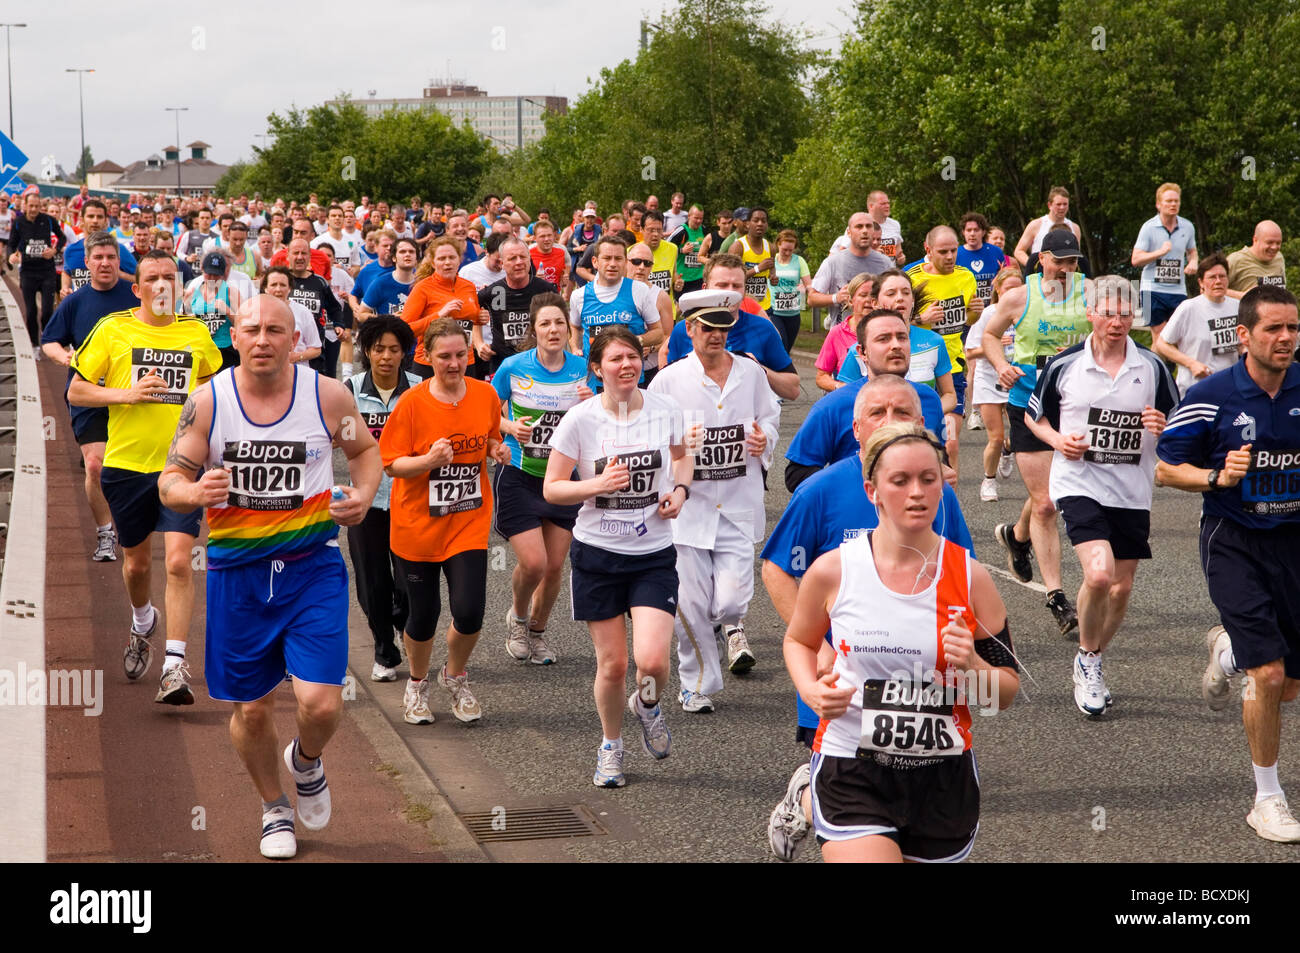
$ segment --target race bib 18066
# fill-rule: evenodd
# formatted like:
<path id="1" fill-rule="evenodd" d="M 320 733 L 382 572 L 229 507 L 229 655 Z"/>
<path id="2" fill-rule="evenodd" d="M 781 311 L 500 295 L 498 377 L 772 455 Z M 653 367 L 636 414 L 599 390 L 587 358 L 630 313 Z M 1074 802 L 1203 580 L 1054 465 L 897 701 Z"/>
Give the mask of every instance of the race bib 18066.
<path id="1" fill-rule="evenodd" d="M 1252 450 L 1250 468 L 1240 483 L 1243 510 L 1259 515 L 1284 515 L 1300 512 L 1300 450 Z"/>
<path id="2" fill-rule="evenodd" d="M 190 351 L 153 348 L 132 348 L 131 381 L 132 385 L 151 373 L 161 377 L 167 386 L 167 390 L 157 395 L 158 402 L 166 404 L 184 404 L 190 392 L 193 379 L 193 355 Z"/>
<path id="3" fill-rule="evenodd" d="M 1130 412 L 1094 407 L 1089 407 L 1087 420 L 1089 447 L 1084 453 L 1084 460 L 1101 464 L 1139 464 L 1141 459 L 1142 433 L 1141 412 Z"/>
<path id="4" fill-rule="evenodd" d="M 306 466 L 306 441 L 243 440 L 226 442 L 223 454 L 223 464 L 230 474 L 229 505 L 249 510 L 299 510 L 303 504 L 303 489 Z"/>
<path id="5" fill-rule="evenodd" d="M 695 459 L 693 478 L 697 480 L 729 480 L 738 478 L 746 474 L 745 451 L 745 427 L 742 423 L 728 426 L 704 428 L 702 445 Z"/>
<path id="6" fill-rule="evenodd" d="M 480 479 L 482 462 L 453 464 L 433 468 L 429 475 L 429 503 L 430 515 L 435 517 L 480 508 L 483 503 Z"/>
<path id="7" fill-rule="evenodd" d="M 658 504 L 659 498 L 656 486 L 662 463 L 661 450 L 652 450 L 618 455 L 616 460 L 628 466 L 630 480 L 628 488 L 613 494 L 594 496 L 594 504 L 598 509 L 632 510 Z M 603 473 L 609 458 L 603 457 L 595 460 L 594 471 L 597 476 Z"/>
<path id="8" fill-rule="evenodd" d="M 956 756 L 963 753 L 964 745 L 954 717 L 952 701 L 942 682 L 916 682 L 908 678 L 868 679 L 863 688 L 861 739 L 857 757 L 870 757 L 878 753 L 916 757 Z"/>

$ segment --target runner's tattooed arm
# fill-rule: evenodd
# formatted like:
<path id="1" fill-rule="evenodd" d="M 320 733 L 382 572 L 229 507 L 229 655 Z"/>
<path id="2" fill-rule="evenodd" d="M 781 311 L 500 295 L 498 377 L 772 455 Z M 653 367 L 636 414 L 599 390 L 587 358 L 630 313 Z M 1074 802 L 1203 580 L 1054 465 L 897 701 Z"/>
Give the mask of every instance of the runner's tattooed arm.
<path id="1" fill-rule="evenodd" d="M 200 474 L 209 450 L 207 435 L 210 428 L 213 409 L 210 385 L 203 385 L 192 393 L 183 407 L 164 467 L 158 481 L 159 496 L 162 503 L 175 511 L 184 513 L 225 502 L 228 492 L 230 479 L 228 471 L 216 467 Z"/>

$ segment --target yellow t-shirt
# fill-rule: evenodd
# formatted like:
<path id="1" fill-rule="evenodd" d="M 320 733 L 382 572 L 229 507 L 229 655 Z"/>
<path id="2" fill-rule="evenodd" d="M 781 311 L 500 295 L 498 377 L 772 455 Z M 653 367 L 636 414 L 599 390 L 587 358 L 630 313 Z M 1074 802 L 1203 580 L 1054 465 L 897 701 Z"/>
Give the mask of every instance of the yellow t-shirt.
<path id="1" fill-rule="evenodd" d="M 72 369 L 87 381 L 96 382 L 103 378 L 105 387 L 125 390 L 151 370 L 156 372 L 169 384 L 160 401 L 109 406 L 108 437 L 104 466 L 144 473 L 162 472 L 183 404 L 197 385 L 221 369 L 222 357 L 202 319 L 180 315 L 171 323 L 161 327 L 149 325 L 138 319 L 132 309 L 106 315 L 95 326 L 73 359 Z"/>
<path id="2" fill-rule="evenodd" d="M 738 239 L 732 246 L 731 253 L 736 255 L 736 249 L 740 248 L 740 257 L 747 267 L 755 266 L 773 255 L 771 244 L 767 238 L 762 239 L 762 247 L 756 250 L 752 249 L 746 236 Z M 771 307 L 771 297 L 767 270 L 745 278 L 745 294 L 758 301 L 760 307 L 766 310 Z"/>
<path id="3" fill-rule="evenodd" d="M 675 301 L 674 281 L 678 256 L 678 249 L 676 245 L 663 239 L 653 253 L 653 265 L 647 280 L 650 285 L 668 293 L 671 299 Z"/>
<path id="4" fill-rule="evenodd" d="M 962 266 L 956 266 L 950 275 L 936 275 L 925 272 L 923 264 L 919 264 L 905 272 L 917 294 L 924 294 L 927 300 L 926 307 L 936 302 L 940 304 L 943 314 L 929 328 L 943 337 L 948 350 L 954 373 L 964 372 L 966 365 L 962 335 L 969 322 L 967 307 L 971 299 L 976 293 L 977 284 L 973 272 Z M 923 309 L 918 304 L 915 313 L 920 314 Z"/>

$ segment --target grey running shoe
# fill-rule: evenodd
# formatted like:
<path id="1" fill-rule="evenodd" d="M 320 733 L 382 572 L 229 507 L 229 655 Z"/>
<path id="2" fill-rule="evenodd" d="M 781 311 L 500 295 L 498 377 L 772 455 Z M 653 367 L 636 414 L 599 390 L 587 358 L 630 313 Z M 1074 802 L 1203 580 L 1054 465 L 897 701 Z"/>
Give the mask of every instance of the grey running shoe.
<path id="1" fill-rule="evenodd" d="M 507 636 L 505 645 L 508 653 L 513 659 L 521 661 L 529 661 L 531 654 L 527 620 L 522 621 L 515 619 L 512 609 L 507 608 L 506 617 Z"/>
<path id="2" fill-rule="evenodd" d="M 530 649 L 530 663 L 538 665 L 550 665 L 556 663 L 556 655 L 540 633 L 529 630 L 528 637 Z"/>
<path id="3" fill-rule="evenodd" d="M 97 538 L 96 547 L 92 555 L 92 560 L 99 562 L 110 561 L 116 561 L 117 557 L 116 550 L 117 540 L 116 531 L 111 528 L 107 530 L 97 531 Z"/>
<path id="4" fill-rule="evenodd" d="M 746 673 L 754 667 L 756 660 L 746 640 L 742 619 L 737 625 L 724 627 L 723 634 L 726 639 L 729 664 L 728 668 L 731 673 L 738 675 Z"/>
<path id="5" fill-rule="evenodd" d="M 149 640 L 156 630 L 159 619 L 158 609 L 154 608 L 152 621 L 147 631 L 142 633 L 137 632 L 132 624 L 127 645 L 124 654 L 124 670 L 127 678 L 132 681 L 137 680 L 146 674 L 151 665 L 153 649 Z"/>
<path id="6" fill-rule="evenodd" d="M 770 815 L 768 830 L 769 844 L 774 855 L 779 859 L 787 862 L 793 859 L 802 840 L 808 833 L 809 826 L 802 807 L 802 795 L 810 783 L 810 765 L 805 763 L 796 770 L 789 781 L 786 794 Z"/>
<path id="7" fill-rule="evenodd" d="M 155 702 L 165 704 L 181 706 L 194 704 L 195 700 L 193 692 L 189 683 L 189 672 L 186 664 L 182 663 L 163 672 Z"/>
<path id="8" fill-rule="evenodd" d="M 1224 671 L 1220 662 L 1221 652 L 1225 649 L 1231 650 L 1231 639 L 1222 625 L 1216 625 L 1207 632 L 1206 643 L 1209 656 L 1208 663 L 1202 678 L 1202 692 L 1205 702 L 1212 711 L 1220 711 L 1227 707 L 1230 698 L 1231 680 Z"/>
<path id="9" fill-rule="evenodd" d="M 469 723 L 479 720 L 482 716 L 481 706 L 470 689 L 468 681 L 468 672 L 453 678 L 448 678 L 445 665 L 440 671 L 438 676 L 439 684 L 450 693 L 452 700 L 452 715 L 461 721 Z"/>
<path id="10" fill-rule="evenodd" d="M 670 755 L 671 736 L 662 712 L 662 706 L 658 703 L 647 712 L 642 712 L 637 693 L 633 692 L 629 697 L 628 707 L 641 723 L 643 747 L 647 754 L 658 760 L 666 759 Z"/>

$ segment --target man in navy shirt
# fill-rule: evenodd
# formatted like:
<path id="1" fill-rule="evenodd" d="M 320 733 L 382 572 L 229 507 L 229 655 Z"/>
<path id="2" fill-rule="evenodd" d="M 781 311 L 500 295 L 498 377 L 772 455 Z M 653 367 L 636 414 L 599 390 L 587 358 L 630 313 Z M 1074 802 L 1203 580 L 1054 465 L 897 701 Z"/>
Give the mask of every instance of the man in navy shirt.
<path id="1" fill-rule="evenodd" d="M 910 382 L 886 372 L 853 386 L 856 396 L 851 406 L 851 432 L 856 449 L 850 455 L 815 474 L 798 487 L 762 550 L 762 579 L 776 611 L 787 624 L 793 612 L 800 578 L 816 558 L 878 525 L 878 515 L 864 488 L 862 449 L 880 425 L 917 422 L 921 419 L 921 403 Z M 786 797 L 773 813 L 769 825 L 769 841 L 776 856 L 789 861 L 808 827 L 808 807 L 800 805 L 808 782 L 808 765 L 802 765 L 791 780 Z M 973 544 L 953 487 L 945 485 L 939 510 L 933 524 L 935 532 L 973 552 Z M 811 748 L 820 719 L 796 694 L 798 722 L 796 740 Z M 826 671 L 833 653 L 826 643 Z"/>
<path id="2" fill-rule="evenodd" d="M 69 366 L 77 350 L 98 322 L 107 315 L 139 306 L 139 300 L 132 291 L 132 283 L 120 278 L 120 245 L 111 233 L 101 230 L 85 238 L 89 283 L 63 300 L 43 330 L 41 343 L 44 354 L 65 367 Z M 92 558 L 97 561 L 116 561 L 116 537 L 109 508 L 100 486 L 100 477 L 107 439 L 108 407 L 86 408 L 69 406 L 72 427 L 82 454 L 85 470 L 85 490 L 97 527 L 97 542 Z"/>
<path id="3" fill-rule="evenodd" d="M 775 326 L 761 311 L 746 310 L 745 304 L 757 309 L 757 303 L 748 298 L 738 305 L 738 320 L 728 333 L 726 347 L 728 351 L 748 356 L 765 369 L 771 390 L 784 400 L 797 399 L 800 391 L 798 374 Z M 703 289 L 735 291 L 744 295 L 744 266 L 740 258 L 733 255 L 717 254 L 710 259 L 704 270 Z M 686 330 L 685 322 L 678 322 L 669 338 L 666 361 L 660 362 L 665 366 L 685 357 L 692 352 L 692 345 Z"/>
<path id="4" fill-rule="evenodd" d="M 1263 839 L 1300 843 L 1300 823 L 1293 817 L 1278 779 L 1281 703 L 1300 696 L 1300 369 L 1294 363 L 1300 328 L 1296 297 L 1283 288 L 1261 285 L 1241 298 L 1236 334 L 1247 355 L 1235 365 L 1192 385 L 1158 442 L 1157 482 L 1204 496 L 1199 549 L 1209 593 L 1223 623 L 1207 633 L 1208 663 L 1202 682 L 1203 697 L 1213 711 L 1228 706 L 1231 680 L 1241 672 L 1248 676 L 1242 692 L 1243 717 L 1256 781 L 1256 797 L 1246 821 Z"/>
<path id="5" fill-rule="evenodd" d="M 805 480 L 822 468 L 857 453 L 859 449 L 853 430 L 853 407 L 859 391 L 867 380 L 887 375 L 902 377 L 907 373 L 910 361 L 910 340 L 908 326 L 898 313 L 891 310 L 879 309 L 869 313 L 858 323 L 857 334 L 860 348 L 867 365 L 867 377 L 858 379 L 826 395 L 813 406 L 786 450 L 785 486 L 792 492 Z M 908 382 L 917 394 L 924 423 L 942 441 L 944 437 L 944 415 L 939 395 L 928 385 Z"/>

